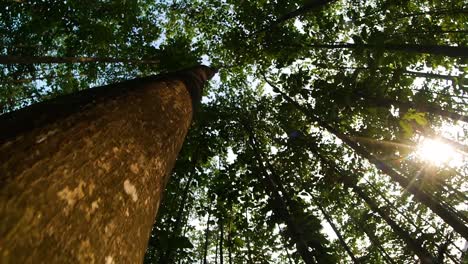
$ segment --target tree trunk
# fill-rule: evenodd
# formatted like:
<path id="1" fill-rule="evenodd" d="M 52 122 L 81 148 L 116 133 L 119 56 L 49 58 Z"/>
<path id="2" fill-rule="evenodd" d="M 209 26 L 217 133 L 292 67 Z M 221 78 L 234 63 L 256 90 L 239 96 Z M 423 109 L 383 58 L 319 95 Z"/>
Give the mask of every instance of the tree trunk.
<path id="1" fill-rule="evenodd" d="M 302 106 L 288 96 L 272 83 L 268 81 L 268 82 L 275 92 L 280 93 L 283 98 L 294 106 L 313 122 L 317 122 L 320 126 L 327 130 L 341 140 L 356 152 L 359 156 L 366 158 L 369 162 L 373 164 L 380 170 L 389 176 L 402 187 L 413 195 L 416 200 L 429 208 L 440 217 L 457 232 L 465 238 L 468 239 L 468 227 L 455 215 L 437 201 L 432 195 L 428 194 L 415 185 L 407 178 L 403 176 L 384 162 L 378 159 L 355 142 L 317 117 L 306 108 Z"/>
<path id="2" fill-rule="evenodd" d="M 211 209 L 211 203 L 210 201 L 210 206 L 208 210 L 207 225 L 206 223 L 205 238 L 204 252 L 203 259 L 203 264 L 207 264 L 207 256 L 209 240 L 209 227 L 210 223 Z"/>
<path id="3" fill-rule="evenodd" d="M 249 223 L 248 212 L 248 208 L 246 208 L 246 221 L 247 225 L 246 230 L 247 234 L 246 238 L 247 244 L 247 253 L 248 263 L 251 264 L 253 263 L 252 252 L 250 241 L 250 237 L 248 233 L 249 231 Z"/>
<path id="4" fill-rule="evenodd" d="M 179 237 L 182 226 L 183 214 L 191 184 L 192 181 L 194 177 L 193 173 L 189 175 L 189 179 L 184 187 L 182 196 L 180 202 L 176 217 L 174 226 L 170 235 L 170 236 L 174 238 Z M 164 254 L 163 259 L 160 263 L 173 263 L 172 259 L 174 250 L 174 248 L 169 245 Z"/>
<path id="5" fill-rule="evenodd" d="M 335 169 L 340 176 L 339 178 L 342 180 L 343 184 L 349 188 L 352 188 L 355 193 L 362 199 L 364 200 L 371 210 L 375 212 L 388 224 L 397 235 L 401 239 L 406 243 L 410 250 L 414 252 L 417 255 L 421 262 L 427 264 L 436 263 L 435 259 L 427 250 L 422 247 L 421 243 L 412 238 L 409 234 L 396 223 L 387 213 L 380 209 L 377 205 L 353 180 L 335 168 Z"/>
<path id="6" fill-rule="evenodd" d="M 4 55 L 0 55 L 0 64 L 40 64 L 63 63 L 93 63 L 97 62 L 108 63 L 119 63 L 142 64 L 158 64 L 161 62 L 159 60 L 131 59 L 116 58 L 102 57 L 63 57 L 41 56 L 22 56 Z"/>
<path id="7" fill-rule="evenodd" d="M 381 255 L 386 261 L 387 262 L 391 264 L 396 264 L 395 262 L 392 258 L 386 251 L 382 244 L 374 233 L 370 231 L 366 228 L 364 223 L 356 223 L 355 226 L 359 229 L 364 232 L 369 239 L 373 246 L 374 245 L 378 249 Z"/>
<path id="8" fill-rule="evenodd" d="M 317 154 L 321 161 L 337 175 L 339 180 L 347 187 L 352 189 L 360 198 L 364 200 L 371 210 L 377 213 L 391 228 L 397 235 L 401 239 L 406 243 L 410 250 L 414 252 L 418 257 L 422 263 L 427 264 L 434 263 L 435 258 L 424 248 L 422 247 L 421 243 L 415 240 L 388 215 L 388 213 L 380 209 L 376 203 L 364 192 L 364 190 L 357 185 L 358 178 L 348 176 L 350 172 L 343 171 L 336 166 L 336 163 L 320 154 L 315 146 L 311 146 L 312 150 Z M 320 204 L 316 203 L 317 207 Z M 322 213 L 325 212 L 321 209 Z"/>
<path id="9" fill-rule="evenodd" d="M 219 248 L 220 264 L 223 264 L 223 247 L 224 229 L 224 224 L 221 216 L 219 219 L 219 223 L 218 223 L 220 230 L 219 244 Z"/>
<path id="10" fill-rule="evenodd" d="M 407 75 L 429 79 L 437 79 L 449 81 L 453 82 L 457 80 L 459 81 L 459 85 L 468 85 L 468 81 L 464 78 L 463 74 L 458 75 L 458 76 L 442 74 L 427 72 L 421 72 L 410 70 L 402 69 L 398 69 L 394 70 L 389 68 L 381 67 L 376 68 L 366 67 L 344 67 L 340 66 L 334 67 L 327 67 L 327 65 L 321 64 L 316 65 L 325 68 L 339 70 L 359 70 L 378 71 L 389 72 L 393 71 L 394 74 L 399 74 L 401 73 Z"/>
<path id="11" fill-rule="evenodd" d="M 24 109 L 0 116 L 0 217 L 1 221 L 0 230 L 1 243 L 0 256 L 2 263 L 30 263 L 36 261 L 45 261 L 55 263 L 142 263 L 150 232 L 171 170 L 191 122 L 194 102 L 199 101 L 202 87 L 205 81 L 213 76 L 215 71 L 203 65 L 191 69 L 170 74 L 147 77 L 87 90 L 28 107 Z"/>
<path id="12" fill-rule="evenodd" d="M 452 81 L 452 82 L 457 79 L 463 80 L 461 82 L 461 84 L 462 84 L 466 82 L 464 79 L 462 75 L 458 76 L 449 75 L 441 74 L 426 72 L 422 72 L 407 70 L 403 71 L 404 74 L 413 75 L 419 77 L 429 79 L 438 79 Z"/>
<path id="13" fill-rule="evenodd" d="M 229 264 L 232 264 L 232 250 L 233 246 L 232 239 L 232 223 L 233 217 L 232 202 L 233 201 L 229 200 L 230 210 L 229 218 L 228 231 L 228 260 Z"/>
<path id="14" fill-rule="evenodd" d="M 459 121 L 468 122 L 468 116 L 454 112 L 442 109 L 438 106 L 433 104 L 427 103 L 423 103 L 407 102 L 386 98 L 369 97 L 360 95 L 360 97 L 366 101 L 364 102 L 377 107 L 384 107 L 388 108 L 392 105 L 401 109 L 407 109 L 412 108 L 420 112 L 425 112 Z"/>
<path id="15" fill-rule="evenodd" d="M 365 44 L 343 43 L 337 43 L 333 44 L 313 44 L 307 45 L 312 48 L 333 49 L 360 49 L 358 48 L 367 49 L 382 49 L 387 51 L 391 51 L 411 53 L 427 54 L 436 55 L 440 55 L 450 57 L 460 58 L 464 58 L 468 57 L 468 47 L 453 46 L 431 45 L 407 44 Z"/>
<path id="16" fill-rule="evenodd" d="M 327 222 L 329 223 L 332 228 L 334 232 L 337 236 L 340 243 L 345 250 L 348 254 L 354 263 L 359 263 L 359 262 L 354 255 L 352 251 L 349 247 L 341 234 L 331 218 L 325 211 L 325 210 L 319 203 L 314 201 L 315 204 L 319 209 L 322 213 Z"/>
<path id="17" fill-rule="evenodd" d="M 280 194 L 280 190 L 276 184 L 273 178 L 267 171 L 267 170 L 263 164 L 262 158 L 254 140 L 253 131 L 251 128 L 244 124 L 245 128 L 250 134 L 249 138 L 249 142 L 250 146 L 254 152 L 257 163 L 264 177 L 262 177 L 267 193 L 269 193 L 273 204 L 275 204 L 274 208 L 277 214 L 282 216 L 283 220 L 287 226 L 290 235 L 292 239 L 296 245 L 297 250 L 306 264 L 314 263 L 314 258 L 312 254 L 308 249 L 307 243 L 302 236 L 302 230 L 298 227 L 293 215 L 289 212 L 287 203 L 285 202 L 283 198 Z"/>
<path id="18" fill-rule="evenodd" d="M 283 245 L 283 249 L 285 250 L 287 256 L 288 262 L 289 264 L 293 264 L 293 262 L 287 246 L 285 237 L 282 235 L 281 234 L 280 239 Z M 278 233 L 283 234 L 283 232 L 282 228 L 278 225 L 277 226 L 280 232 Z"/>
<path id="19" fill-rule="evenodd" d="M 462 9 L 446 9 L 442 8 L 442 9 L 428 11 L 422 12 L 418 12 L 403 14 L 398 15 L 399 18 L 413 17 L 416 16 L 424 16 L 428 15 L 433 16 L 438 16 L 443 15 L 452 16 L 456 14 L 466 14 L 468 13 L 468 9 L 460 8 Z"/>
<path id="20" fill-rule="evenodd" d="M 253 33 L 252 35 L 256 35 L 259 33 L 264 32 L 268 30 L 270 30 L 279 25 L 287 21 L 288 20 L 299 17 L 299 16 L 304 15 L 310 12 L 321 8 L 326 5 L 335 1 L 336 0 L 310 0 L 305 4 L 299 8 L 295 10 L 281 16 L 273 22 L 266 27 L 260 30 Z"/>

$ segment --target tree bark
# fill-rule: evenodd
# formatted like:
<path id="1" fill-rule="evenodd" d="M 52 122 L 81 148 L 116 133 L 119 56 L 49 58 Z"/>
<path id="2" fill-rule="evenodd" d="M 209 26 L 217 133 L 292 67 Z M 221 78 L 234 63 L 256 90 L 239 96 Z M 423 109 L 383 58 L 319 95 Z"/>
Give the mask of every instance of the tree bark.
<path id="1" fill-rule="evenodd" d="M 388 263 L 392 264 L 396 264 L 394 260 L 392 258 L 386 251 L 385 249 L 380 242 L 376 235 L 372 232 L 371 232 L 366 228 L 364 223 L 356 223 L 355 226 L 359 229 L 364 232 L 369 239 L 372 244 L 377 247 L 381 255 L 386 261 Z"/>
<path id="2" fill-rule="evenodd" d="M 229 264 L 232 264 L 232 250 L 233 246 L 232 239 L 232 225 L 233 217 L 232 202 L 233 201 L 229 200 L 230 210 L 229 218 L 228 231 L 228 260 Z"/>
<path id="3" fill-rule="evenodd" d="M 460 86 L 468 85 L 468 80 L 464 78 L 464 73 L 457 76 L 452 75 L 442 74 L 427 72 L 421 72 L 410 70 L 402 69 L 398 69 L 394 70 L 389 68 L 381 67 L 376 68 L 366 67 L 345 67 L 341 66 L 333 67 L 327 67 L 327 65 L 321 64 L 316 65 L 325 68 L 339 70 L 366 70 L 371 71 L 392 72 L 395 74 L 399 74 L 410 75 L 423 78 L 430 79 L 437 79 L 449 81 L 454 82 L 458 80 Z"/>
<path id="4" fill-rule="evenodd" d="M 293 215 L 292 215 L 288 209 L 288 205 L 280 194 L 280 190 L 275 182 L 273 178 L 267 171 L 267 170 L 263 164 L 262 158 L 254 140 L 254 136 L 251 128 L 244 124 L 246 131 L 250 132 L 249 141 L 250 146 L 255 154 L 255 158 L 263 176 L 262 178 L 266 188 L 267 193 L 269 193 L 272 201 L 276 206 L 274 208 L 277 214 L 282 216 L 283 220 L 287 226 L 291 239 L 295 242 L 297 250 L 306 264 L 310 264 L 315 263 L 314 258 L 312 254 L 308 249 L 307 243 L 302 236 L 302 230 L 298 227 Z"/>
<path id="5" fill-rule="evenodd" d="M 190 189 L 191 183 L 194 178 L 194 172 L 192 172 L 189 176 L 189 178 L 187 182 L 184 187 L 182 196 L 180 202 L 172 232 L 170 236 L 174 238 L 179 237 L 182 226 L 183 216 L 184 209 L 187 201 L 188 194 Z M 161 263 L 172 263 L 173 254 L 174 252 L 174 248 L 169 245 L 164 254 L 163 255 Z"/>
<path id="6" fill-rule="evenodd" d="M 87 90 L 28 107 L 24 109 L 0 116 L 0 235 L 2 239 L 0 250 L 0 263 L 28 263 L 45 261 L 53 263 L 133 263 L 142 262 L 150 232 L 171 170 L 191 122 L 194 102 L 199 101 L 202 87 L 205 81 L 213 76 L 215 71 L 205 66 L 198 67 L 170 74 L 147 77 Z"/>
<path id="7" fill-rule="evenodd" d="M 350 177 L 348 172 L 344 171 L 337 167 L 335 162 L 321 155 L 316 147 L 317 146 L 310 146 L 313 151 L 317 154 L 321 161 L 337 175 L 340 182 L 344 184 L 347 187 L 352 189 L 360 198 L 364 200 L 371 210 L 377 213 L 391 228 L 397 235 L 401 239 L 405 242 L 410 250 L 416 254 L 422 263 L 426 264 L 437 263 L 433 261 L 436 259 L 424 248 L 422 247 L 421 243 L 415 240 L 388 215 L 388 213 L 381 209 L 357 184 L 358 179 L 355 177 Z M 322 213 L 325 215 L 324 211 L 321 209 Z M 318 203 L 315 204 L 319 207 Z"/>
<path id="8" fill-rule="evenodd" d="M 444 15 L 452 16 L 456 14 L 462 14 L 460 15 L 466 14 L 468 13 L 468 9 L 460 8 L 462 9 L 446 9 L 442 8 L 442 9 L 428 11 L 422 12 L 418 12 L 403 14 L 398 15 L 399 18 L 403 18 L 410 17 L 425 15 L 437 16 Z"/>
<path id="9" fill-rule="evenodd" d="M 333 44 L 313 44 L 307 45 L 312 48 L 331 49 L 360 49 L 358 48 L 367 49 L 382 49 L 387 51 L 413 53 L 426 54 L 448 56 L 446 57 L 464 58 L 468 57 L 468 47 L 456 46 L 429 45 L 409 44 L 366 44 L 344 43 L 337 43 Z"/>
<path id="10" fill-rule="evenodd" d="M 354 255 L 352 251 L 349 247 L 341 234 L 331 218 L 325 211 L 325 210 L 318 202 L 314 202 L 314 203 L 319 209 L 322 213 L 327 222 L 329 223 L 332 228 L 334 232 L 337 236 L 340 243 L 355 264 L 359 263 L 359 262 Z"/>
<path id="11" fill-rule="evenodd" d="M 4 55 L 0 55 L 0 64 L 40 64 L 63 63 L 94 63 L 98 62 L 107 63 L 119 63 L 142 64 L 158 64 L 161 62 L 159 60 L 131 59 L 116 58 L 102 57 L 63 57 L 41 56 L 22 56 Z"/>
<path id="12" fill-rule="evenodd" d="M 219 248 L 220 264 L 223 264 L 223 247 L 224 229 L 224 225 L 222 217 L 219 218 L 219 223 L 218 223 L 220 230 L 219 244 Z"/>
<path id="13" fill-rule="evenodd" d="M 211 209 L 211 200 L 210 202 L 210 206 L 208 210 L 207 224 L 205 232 L 205 242 L 204 249 L 203 264 L 207 264 L 207 256 L 209 240 L 209 227 L 210 223 Z"/>
<path id="14" fill-rule="evenodd" d="M 386 98 L 369 97 L 360 95 L 360 97 L 365 100 L 365 103 L 368 103 L 377 107 L 389 107 L 392 105 L 401 109 L 407 109 L 412 108 L 417 110 L 417 111 L 430 113 L 436 115 L 452 119 L 456 121 L 462 121 L 468 123 L 468 116 L 454 112 L 442 109 L 438 106 L 433 104 L 427 103 L 417 103 L 409 101 L 407 102 Z"/>
<path id="15" fill-rule="evenodd" d="M 247 234 L 246 238 L 247 244 L 247 255 L 248 263 L 251 264 L 253 263 L 252 252 L 250 241 L 250 237 L 248 233 L 249 229 L 249 223 L 248 212 L 248 208 L 246 208 L 246 213 L 245 211 L 246 218 L 247 228 L 246 226 L 247 232 L 246 230 Z"/>
<path id="16" fill-rule="evenodd" d="M 299 8 L 295 10 L 281 16 L 273 22 L 266 27 L 260 30 L 255 32 L 253 35 L 270 30 L 279 25 L 289 20 L 319 9 L 326 5 L 335 1 L 336 0 L 310 0 L 305 4 Z"/>
<path id="17" fill-rule="evenodd" d="M 414 252 L 417 255 L 421 262 L 426 264 L 437 263 L 434 257 L 427 250 L 422 247 L 421 243 L 420 243 L 414 239 L 402 228 L 385 212 L 379 208 L 375 202 L 358 186 L 357 186 L 356 182 L 351 179 L 342 172 L 341 172 L 335 168 L 335 169 L 341 176 L 339 177 L 342 181 L 344 185 L 353 190 L 360 198 L 364 200 L 371 210 L 377 213 L 392 229 L 397 235 L 401 239 L 406 243 L 410 250 Z"/>

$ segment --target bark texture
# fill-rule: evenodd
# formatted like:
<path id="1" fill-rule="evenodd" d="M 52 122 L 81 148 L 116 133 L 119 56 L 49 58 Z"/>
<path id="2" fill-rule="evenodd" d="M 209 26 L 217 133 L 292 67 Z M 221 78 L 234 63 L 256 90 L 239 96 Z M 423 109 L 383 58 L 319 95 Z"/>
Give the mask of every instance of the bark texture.
<path id="1" fill-rule="evenodd" d="M 204 66 L 175 73 L 149 77 L 92 89 L 33 106 L 0 117 L 0 263 L 33 263 L 37 262 L 60 263 L 141 263 L 143 258 L 149 236 L 168 177 L 192 120 L 192 100 L 198 100 L 203 83 L 214 75 L 214 71 Z"/>

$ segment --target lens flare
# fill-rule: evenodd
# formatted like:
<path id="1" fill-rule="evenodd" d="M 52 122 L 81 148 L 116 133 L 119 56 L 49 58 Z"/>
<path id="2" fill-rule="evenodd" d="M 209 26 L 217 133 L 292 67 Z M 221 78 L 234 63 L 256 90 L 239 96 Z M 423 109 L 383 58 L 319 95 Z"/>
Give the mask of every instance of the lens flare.
<path id="1" fill-rule="evenodd" d="M 424 138 L 419 144 L 415 153 L 415 156 L 419 159 L 433 165 L 440 166 L 448 164 L 452 161 L 457 160 L 459 155 L 452 147 L 437 140 L 428 138 Z"/>

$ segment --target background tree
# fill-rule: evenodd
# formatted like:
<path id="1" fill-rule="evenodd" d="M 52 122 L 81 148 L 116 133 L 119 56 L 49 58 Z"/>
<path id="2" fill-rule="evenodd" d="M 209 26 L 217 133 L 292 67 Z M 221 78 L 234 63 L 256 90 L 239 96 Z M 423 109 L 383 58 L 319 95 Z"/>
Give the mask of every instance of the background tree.
<path id="1" fill-rule="evenodd" d="M 322 253 L 346 263 L 414 263 L 421 257 L 405 241 L 413 241 L 438 263 L 462 263 L 466 248 L 468 169 L 466 165 L 468 88 L 466 80 L 467 6 L 463 1 L 392 1 L 388 0 L 370 1 L 250 1 L 178 0 L 174 1 L 135 1 L 131 3 L 84 2 L 52 6 L 48 3 L 8 2 L 2 10 L 3 55 L 35 57 L 81 57 L 138 60 L 158 60 L 158 64 L 101 63 L 49 64 L 2 64 L 0 98 L 5 112 L 39 101 L 86 87 L 132 77 L 187 67 L 203 61 L 220 68 L 219 75 L 207 89 L 198 114 L 167 188 L 162 208 L 154 226 L 145 259 L 146 263 L 164 263 L 166 255 L 174 262 L 219 262 L 222 240 L 224 262 L 241 263 L 304 263 L 284 216 L 276 208 L 274 194 L 265 184 L 263 166 L 285 188 L 275 194 L 291 202 L 286 207 L 305 231 L 300 235 L 309 241 L 317 254 Z M 370 206 L 351 188 L 345 187 L 340 177 L 350 177 L 374 206 Z M 438 158 L 427 154 L 428 146 L 441 145 Z M 258 160 L 249 139 L 253 134 L 262 159 Z M 50 15 L 41 28 L 34 27 L 45 14 Z M 431 206 L 417 197 L 418 192 L 431 201 Z M 383 167 L 399 179 L 388 176 Z M 223 223 L 223 237 L 219 224 L 221 218 Z M 315 254 L 311 261 L 321 262 Z M 99 32 L 111 31 L 112 37 Z M 333 166 L 323 161 L 333 160 Z M 396 231 L 395 225 L 405 232 Z"/>

